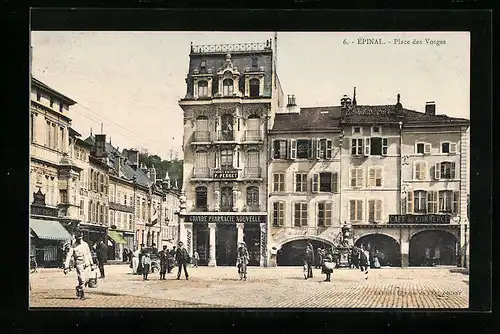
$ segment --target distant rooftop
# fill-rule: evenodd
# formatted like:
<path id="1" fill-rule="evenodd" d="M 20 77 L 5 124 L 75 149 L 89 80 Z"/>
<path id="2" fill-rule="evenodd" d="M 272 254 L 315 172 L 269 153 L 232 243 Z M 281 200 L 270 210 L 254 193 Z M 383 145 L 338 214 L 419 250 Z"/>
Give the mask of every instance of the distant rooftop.
<path id="1" fill-rule="evenodd" d="M 271 49 L 272 44 L 271 40 L 267 40 L 266 42 L 254 43 L 223 44 L 211 45 L 195 45 L 191 44 L 191 54 L 196 54 L 219 53 L 233 53 L 242 52 L 240 53 L 248 52 L 269 51 L 273 50 Z"/>

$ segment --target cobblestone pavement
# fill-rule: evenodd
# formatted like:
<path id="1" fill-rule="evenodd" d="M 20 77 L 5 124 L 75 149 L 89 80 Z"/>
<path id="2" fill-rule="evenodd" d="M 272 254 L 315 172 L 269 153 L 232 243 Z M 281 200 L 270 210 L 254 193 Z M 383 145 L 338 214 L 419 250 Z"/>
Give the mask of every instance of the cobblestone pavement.
<path id="1" fill-rule="evenodd" d="M 314 279 L 303 280 L 301 267 L 287 267 L 269 268 L 249 267 L 248 281 L 240 281 L 235 268 L 229 267 L 207 268 L 209 267 L 189 268 L 190 280 L 176 280 L 175 274 L 167 274 L 167 280 L 161 282 L 157 273 L 151 274 L 149 281 L 143 281 L 141 276 L 131 275 L 129 266 L 123 265 L 106 266 L 106 278 L 100 281 L 97 288 L 87 290 L 88 299 L 83 301 L 77 300 L 74 291 L 76 283 L 76 275 L 74 271 L 65 276 L 60 269 L 42 269 L 31 275 L 30 307 L 102 307 L 205 308 L 229 307 L 240 308 L 467 308 L 469 296 L 469 276 L 459 272 L 450 272 L 450 268 L 384 268 L 370 271 L 365 280 L 365 274 L 353 269 L 339 269 L 334 271 L 331 282 L 323 282 L 325 275 L 321 274 L 319 269 L 314 271 Z"/>

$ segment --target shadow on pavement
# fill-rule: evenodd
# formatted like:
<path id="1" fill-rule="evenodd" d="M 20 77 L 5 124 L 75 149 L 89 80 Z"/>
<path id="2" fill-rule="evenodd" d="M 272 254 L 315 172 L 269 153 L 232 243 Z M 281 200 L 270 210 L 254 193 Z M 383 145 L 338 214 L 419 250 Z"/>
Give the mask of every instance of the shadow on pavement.
<path id="1" fill-rule="evenodd" d="M 454 268 L 449 270 L 451 274 L 452 273 L 460 273 L 465 275 L 469 275 L 469 270 L 466 268 Z"/>

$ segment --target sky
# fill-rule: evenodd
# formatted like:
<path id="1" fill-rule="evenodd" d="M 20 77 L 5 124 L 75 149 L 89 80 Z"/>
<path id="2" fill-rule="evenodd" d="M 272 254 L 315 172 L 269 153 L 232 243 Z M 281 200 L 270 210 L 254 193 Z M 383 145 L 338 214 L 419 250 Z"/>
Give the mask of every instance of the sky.
<path id="1" fill-rule="evenodd" d="M 32 31 L 31 44 L 33 48 L 32 73 L 36 78 L 78 102 L 69 109 L 74 127 L 85 139 L 91 132 L 100 133 L 103 122 L 103 132 L 116 148 L 146 148 L 150 154 L 156 154 L 165 159 L 169 159 L 172 151 L 182 158 L 183 114 L 178 102 L 186 93 L 185 79 L 188 71 L 190 44 L 218 44 L 260 42 L 275 38 L 273 32 L 56 32 Z M 436 113 L 469 119 L 470 38 L 468 32 L 352 32 L 278 32 L 277 55 L 278 75 L 285 94 L 294 94 L 298 105 L 302 107 L 339 105 L 341 96 L 347 94 L 352 97 L 353 87 L 357 87 L 357 104 L 395 104 L 398 92 L 404 108 L 424 111 L 426 101 L 436 101 Z M 383 44 L 360 44 L 361 39 L 378 38 Z M 443 42 L 430 44 L 430 40 Z"/>

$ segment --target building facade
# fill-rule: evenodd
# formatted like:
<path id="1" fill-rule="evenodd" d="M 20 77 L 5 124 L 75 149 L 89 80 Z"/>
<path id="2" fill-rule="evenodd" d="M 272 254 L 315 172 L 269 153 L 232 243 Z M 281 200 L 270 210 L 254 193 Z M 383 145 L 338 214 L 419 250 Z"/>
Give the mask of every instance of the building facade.
<path id="1" fill-rule="evenodd" d="M 277 94 L 281 91 L 273 65 L 273 53 L 270 42 L 229 45 L 191 45 L 189 71 L 187 77 L 187 94 L 179 103 L 184 112 L 184 167 L 183 188 L 185 192 L 186 210 L 180 213 L 180 239 L 185 241 L 188 250 L 191 254 L 195 248 L 200 256 L 200 264 L 211 265 L 234 265 L 236 261 L 236 250 L 238 241 L 245 241 L 250 253 L 250 265 L 265 265 L 267 258 L 267 173 L 268 153 L 266 145 L 267 131 L 273 118 L 272 111 Z"/>
<path id="2" fill-rule="evenodd" d="M 464 230 L 468 224 L 467 213 L 466 175 L 467 142 L 466 131 L 469 125 L 469 120 L 437 115 L 435 103 L 427 103 L 424 113 L 403 108 L 398 94 L 395 105 L 359 105 L 347 99 L 341 119 L 341 126 L 343 130 L 342 161 L 342 196 L 341 219 L 352 226 L 355 244 L 365 246 L 378 254 L 383 266 L 465 265 L 463 258 L 466 243 Z"/>
<path id="3" fill-rule="evenodd" d="M 270 234 L 269 238 L 270 258 L 269 265 L 299 265 L 303 263 L 302 252 L 306 240 L 312 243 L 314 248 L 333 246 L 333 241 L 337 238 L 340 227 L 340 175 L 341 171 L 340 148 L 340 107 L 299 108 L 296 104 L 294 96 L 289 96 L 287 107 L 276 114 L 273 127 L 269 132 L 270 163 L 268 172 L 269 206 L 269 224 Z"/>
<path id="4" fill-rule="evenodd" d="M 65 228 L 71 231 L 73 222 L 78 213 L 79 191 L 78 179 L 80 168 L 72 163 L 69 154 L 69 139 L 71 130 L 71 119 L 69 115 L 69 108 L 77 102 L 32 77 L 31 82 L 30 125 L 30 205 L 31 253 L 36 255 L 38 263 L 47 266 L 57 265 L 62 255 L 61 248 L 62 244 L 70 240 L 72 236 Z"/>

